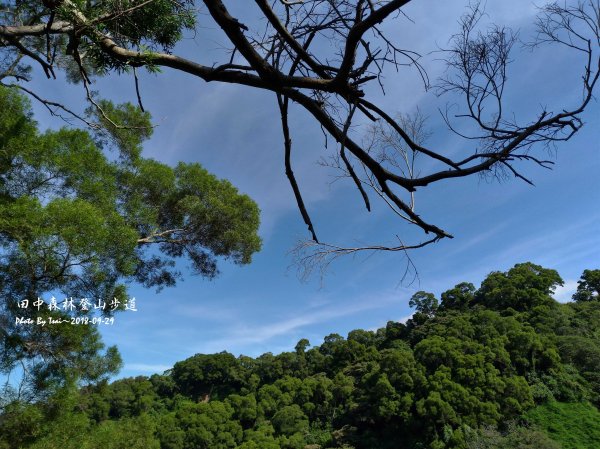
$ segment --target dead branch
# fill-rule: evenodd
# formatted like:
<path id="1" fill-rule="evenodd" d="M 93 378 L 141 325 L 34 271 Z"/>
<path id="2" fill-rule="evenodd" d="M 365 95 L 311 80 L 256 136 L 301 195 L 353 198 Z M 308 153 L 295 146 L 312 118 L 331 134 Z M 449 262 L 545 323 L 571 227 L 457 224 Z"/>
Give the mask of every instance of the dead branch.
<path id="1" fill-rule="evenodd" d="M 147 67 L 151 69 L 166 67 L 184 72 L 208 82 L 231 83 L 273 92 L 278 97 L 284 141 L 285 169 L 300 212 L 315 243 L 316 234 L 291 166 L 291 138 L 288 122 L 289 102 L 294 102 L 310 114 L 326 135 L 340 146 L 333 165 L 358 188 L 368 210 L 372 205 L 365 189 L 370 189 L 404 222 L 428 234 L 423 243 L 393 246 L 375 245 L 366 247 L 373 251 L 404 251 L 453 236 L 416 211 L 415 192 L 437 182 L 476 175 L 507 173 L 532 185 L 533 181 L 522 171 L 525 162 L 548 168 L 553 164 L 533 152 L 570 139 L 583 127 L 583 113 L 593 99 L 600 74 L 600 9 L 599 0 L 582 0 L 569 4 L 550 3 L 540 8 L 536 24 L 538 33 L 527 48 L 534 49 L 541 45 L 559 45 L 582 56 L 581 99 L 554 111 L 544 109 L 523 121 L 516 121 L 505 96 L 518 33 L 499 25 L 485 26 L 483 8 L 477 3 L 471 5 L 459 23 L 459 29 L 444 52 L 447 69 L 444 77 L 437 85 L 437 94 L 451 96 L 451 103 L 441 111 L 449 130 L 464 138 L 464 148 L 455 158 L 443 147 L 433 148 L 417 138 L 411 124 L 385 111 L 367 86 L 377 82 L 383 91 L 386 70 L 416 70 L 426 91 L 431 83 L 418 53 L 401 47 L 385 31 L 384 22 L 407 20 L 403 9 L 411 0 L 292 0 L 255 0 L 244 6 L 264 19 L 258 26 L 232 13 L 230 0 L 202 0 L 206 18 L 222 30 L 229 46 L 219 61 L 205 61 L 205 54 L 193 60 L 170 53 L 170 47 L 154 36 L 144 36 L 143 19 L 157 0 L 139 0 L 113 12 L 84 6 L 65 0 L 52 13 L 37 6 L 30 15 L 4 13 L 0 18 L 0 51 L 17 57 L 17 65 L 4 73 L 17 79 L 13 87 L 22 89 L 27 79 L 17 75 L 23 56 L 34 60 L 49 77 L 61 68 L 54 57 L 41 58 L 42 48 L 58 48 L 70 56 L 79 70 L 88 101 L 107 125 L 120 127 L 108 118 L 90 91 L 93 74 Z M 379 142 L 364 140 L 366 122 L 374 122 L 381 138 Z M 324 255 L 353 254 L 359 249 L 333 246 L 324 248 Z M 66 108 L 29 93 L 51 110 L 67 112 Z M 186 13 L 187 3 L 173 2 L 173 16 Z M 137 74 L 134 69 L 135 92 L 138 104 L 142 105 Z M 381 151 L 381 145 L 393 145 L 395 151 Z"/>

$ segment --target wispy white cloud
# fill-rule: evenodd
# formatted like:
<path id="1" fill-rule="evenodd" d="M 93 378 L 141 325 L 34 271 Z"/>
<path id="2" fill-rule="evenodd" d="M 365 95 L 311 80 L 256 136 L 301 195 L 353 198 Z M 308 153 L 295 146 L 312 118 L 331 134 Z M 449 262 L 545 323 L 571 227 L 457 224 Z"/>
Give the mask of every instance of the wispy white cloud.
<path id="1" fill-rule="evenodd" d="M 285 175 L 283 160 L 283 137 L 278 123 L 279 115 L 273 95 L 241 86 L 218 84 L 207 84 L 186 95 L 183 111 L 178 111 L 177 120 L 164 130 L 165 147 L 160 157 L 174 163 L 180 160 L 191 160 L 199 162 L 217 176 L 232 180 L 235 186 L 255 200 L 261 209 L 261 236 L 267 238 L 282 215 L 296 209 L 293 192 Z M 321 131 L 310 118 L 292 108 L 293 113 L 290 124 L 294 144 L 292 158 L 293 168 L 305 202 L 308 207 L 330 196 L 329 173 L 317 166 L 322 150 L 323 143 Z"/>
<path id="2" fill-rule="evenodd" d="M 392 320 L 400 323 L 405 324 L 408 320 L 412 318 L 413 314 L 411 312 L 410 314 L 403 316 L 396 320 Z M 374 332 L 381 328 L 382 328 L 386 327 L 387 321 L 383 322 L 376 326 L 367 329 Z"/>
<path id="3" fill-rule="evenodd" d="M 395 289 L 391 292 L 378 293 L 370 295 L 363 295 L 349 304 L 335 304 L 320 308 L 310 307 L 306 310 L 298 312 L 293 316 L 286 316 L 280 320 L 255 324 L 248 324 L 238 320 L 233 320 L 231 326 L 221 329 L 227 337 L 212 340 L 201 344 L 198 349 L 201 352 L 210 352 L 219 351 L 227 348 L 234 351 L 239 347 L 259 346 L 277 337 L 292 337 L 298 330 L 307 328 L 314 325 L 326 323 L 334 323 L 336 320 L 396 304 L 400 301 L 398 293 Z M 406 320 L 411 316 L 400 318 Z"/>
<path id="4" fill-rule="evenodd" d="M 557 301 L 563 303 L 571 301 L 572 295 L 576 292 L 578 284 L 577 280 L 566 280 L 563 286 L 557 287 L 553 296 Z"/>
<path id="5" fill-rule="evenodd" d="M 405 324 L 408 320 L 412 318 L 413 314 L 412 313 L 408 315 L 406 315 L 397 320 L 399 322 Z"/>
<path id="6" fill-rule="evenodd" d="M 562 263 L 565 257 L 578 255 L 577 250 L 583 250 L 587 247 L 597 248 L 597 236 L 589 231 L 597 228 L 600 221 L 600 215 L 596 214 L 565 227 L 549 232 L 541 232 L 535 229 L 531 230 L 521 239 L 500 252 L 489 256 L 488 259 L 493 259 L 496 266 L 519 260 L 523 261 L 531 259 L 535 255 L 538 260 L 542 257 L 548 264 Z M 589 239 L 571 238 L 571 236 L 593 235 Z"/>
<path id="7" fill-rule="evenodd" d="M 487 230 L 478 233 L 468 240 L 464 242 L 462 242 L 451 250 L 446 252 L 444 255 L 445 258 L 453 257 L 461 253 L 488 241 L 498 234 L 505 228 L 509 225 L 510 221 L 511 220 L 507 220 Z"/>
<path id="8" fill-rule="evenodd" d="M 229 321 L 238 314 L 237 310 L 215 304 L 212 300 L 209 304 L 205 303 L 199 304 L 195 302 L 187 301 L 184 303 L 179 303 L 172 308 L 172 315 L 176 318 L 190 318 L 196 320 L 216 322 L 214 323 Z"/>
<path id="9" fill-rule="evenodd" d="M 151 373 L 161 373 L 172 368 L 172 366 L 160 364 L 155 364 L 133 363 L 127 363 L 124 368 L 123 371 L 127 372 L 128 371 L 140 372 Z"/>

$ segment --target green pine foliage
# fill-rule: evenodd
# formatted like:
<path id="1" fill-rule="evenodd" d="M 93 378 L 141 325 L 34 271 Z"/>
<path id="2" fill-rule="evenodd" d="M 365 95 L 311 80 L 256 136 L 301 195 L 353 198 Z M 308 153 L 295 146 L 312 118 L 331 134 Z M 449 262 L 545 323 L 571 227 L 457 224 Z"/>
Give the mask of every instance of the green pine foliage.
<path id="1" fill-rule="evenodd" d="M 196 163 L 179 163 L 175 168 L 141 156 L 143 142 L 150 137 L 152 129 L 148 114 L 129 104 L 117 105 L 98 100 L 106 116 L 96 118 L 104 125 L 94 135 L 79 129 L 39 130 L 27 101 L 14 90 L 0 85 L 0 374 L 10 376 L 16 369 L 26 382 L 16 389 L 3 388 L 1 405 L 11 397 L 30 400 L 41 399 L 50 392 L 83 383 L 96 383 L 119 371 L 121 359 L 115 347 L 105 349 L 95 326 L 69 324 L 75 309 L 50 309 L 51 298 L 89 298 L 89 305 L 75 310 L 93 319 L 92 303 L 115 304 L 102 310 L 105 315 L 120 311 L 128 299 L 127 285 L 133 282 L 156 288 L 172 286 L 181 278 L 181 266 L 190 265 L 192 273 L 211 278 L 219 274 L 218 261 L 227 259 L 236 264 L 248 264 L 261 246 L 258 207 L 248 196 L 241 194 L 228 181 L 218 179 Z M 68 323 L 45 326 L 18 324 L 17 320 L 64 320 Z"/>

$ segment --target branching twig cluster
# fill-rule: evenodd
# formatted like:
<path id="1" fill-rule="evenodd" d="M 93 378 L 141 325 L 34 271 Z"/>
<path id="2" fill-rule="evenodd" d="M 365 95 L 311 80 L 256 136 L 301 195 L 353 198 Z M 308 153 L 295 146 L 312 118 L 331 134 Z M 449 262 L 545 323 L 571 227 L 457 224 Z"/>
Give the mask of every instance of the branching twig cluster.
<path id="1" fill-rule="evenodd" d="M 28 14 L 2 14 L 0 29 L 0 46 L 6 57 L 0 80 L 13 77 L 21 88 L 26 79 L 17 69 L 23 57 L 31 59 L 50 77 L 65 60 L 60 54 L 61 48 L 74 64 L 91 103 L 99 108 L 90 91 L 91 75 L 104 71 L 167 67 L 186 72 L 209 82 L 234 83 L 273 92 L 281 114 L 285 168 L 299 209 L 315 244 L 318 237 L 292 166 L 292 133 L 288 118 L 290 101 L 302 106 L 338 145 L 337 155 L 330 162 L 355 184 L 368 211 L 373 206 L 368 193 L 374 193 L 403 220 L 421 229 L 426 235 L 421 242 L 391 246 L 366 246 L 364 250 L 406 251 L 453 236 L 416 212 L 415 191 L 437 182 L 479 174 L 506 172 L 532 184 L 516 162 L 529 162 L 549 169 L 553 162 L 535 155 L 532 150 L 539 144 L 546 146 L 570 139 L 583 125 L 581 115 L 592 99 L 600 74 L 599 0 L 581 0 L 573 6 L 554 3 L 541 7 L 537 23 L 538 34 L 531 47 L 547 43 L 563 45 L 583 56 L 582 95 L 580 101 L 557 112 L 544 109 L 527 121 L 517 122 L 505 101 L 511 53 L 517 41 L 517 33 L 497 25 L 481 32 L 482 11 L 478 3 L 471 6 L 446 52 L 447 74 L 438 87 L 440 93 L 451 93 L 462 98 L 458 114 L 449 106 L 442 114 L 449 128 L 464 138 L 465 150 L 455 159 L 443 148 L 427 147 L 422 135 L 423 122 L 393 117 L 366 94 L 365 86 L 376 82 L 383 90 L 385 70 L 415 67 L 427 90 L 430 81 L 417 53 L 399 46 L 382 28 L 382 23 L 394 19 L 405 20 L 403 9 L 411 0 L 255 0 L 245 6 L 262 15 L 262 28 L 252 28 L 231 13 L 226 0 L 202 0 L 202 9 L 227 38 L 231 49 L 221 62 L 191 60 L 158 49 L 161 45 L 169 51 L 172 42 L 164 37 L 144 38 L 141 21 L 150 10 L 166 0 L 141 0 L 128 2 L 126 7 L 108 12 L 82 7 L 69 0 L 61 0 L 53 8 L 40 6 Z M 303 247 L 316 250 L 313 259 L 320 263 L 326 258 L 355 252 L 360 249 L 309 244 Z M 55 113 L 59 110 L 75 118 L 82 119 L 63 106 L 32 95 Z M 362 143 L 354 125 L 366 122 L 374 123 Z M 170 3 L 174 16 L 186 14 L 187 3 Z M 460 131 L 457 121 L 468 120 L 470 132 Z M 136 96 L 141 106 L 138 80 L 134 70 Z M 418 170 L 415 161 L 417 157 L 428 170 Z M 110 122 L 101 109 L 99 115 Z"/>

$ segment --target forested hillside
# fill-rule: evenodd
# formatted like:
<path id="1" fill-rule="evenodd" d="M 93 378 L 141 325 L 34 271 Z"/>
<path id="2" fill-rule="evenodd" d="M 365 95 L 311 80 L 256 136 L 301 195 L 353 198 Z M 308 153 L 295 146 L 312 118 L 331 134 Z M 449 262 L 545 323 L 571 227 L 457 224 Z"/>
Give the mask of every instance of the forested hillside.
<path id="1" fill-rule="evenodd" d="M 471 283 L 462 283 L 442 293 L 440 299 L 422 290 L 409 300 L 416 313 L 405 323 L 391 321 L 378 331 L 354 330 L 346 338 L 332 333 L 321 345 L 312 347 L 306 339 L 300 340 L 293 351 L 275 355 L 268 353 L 256 358 L 221 353 L 209 355 L 199 354 L 180 362 L 166 373 L 76 387 L 64 386 L 37 403 L 14 402 L 5 407 L 0 420 L 0 448 L 46 448 L 279 449 L 354 448 L 358 449 L 415 448 L 536 448 L 600 448 L 600 270 L 585 270 L 572 303 L 560 304 L 551 297 L 556 287 L 563 282 L 556 271 L 525 262 L 505 272 L 492 272 L 477 290 Z"/>

